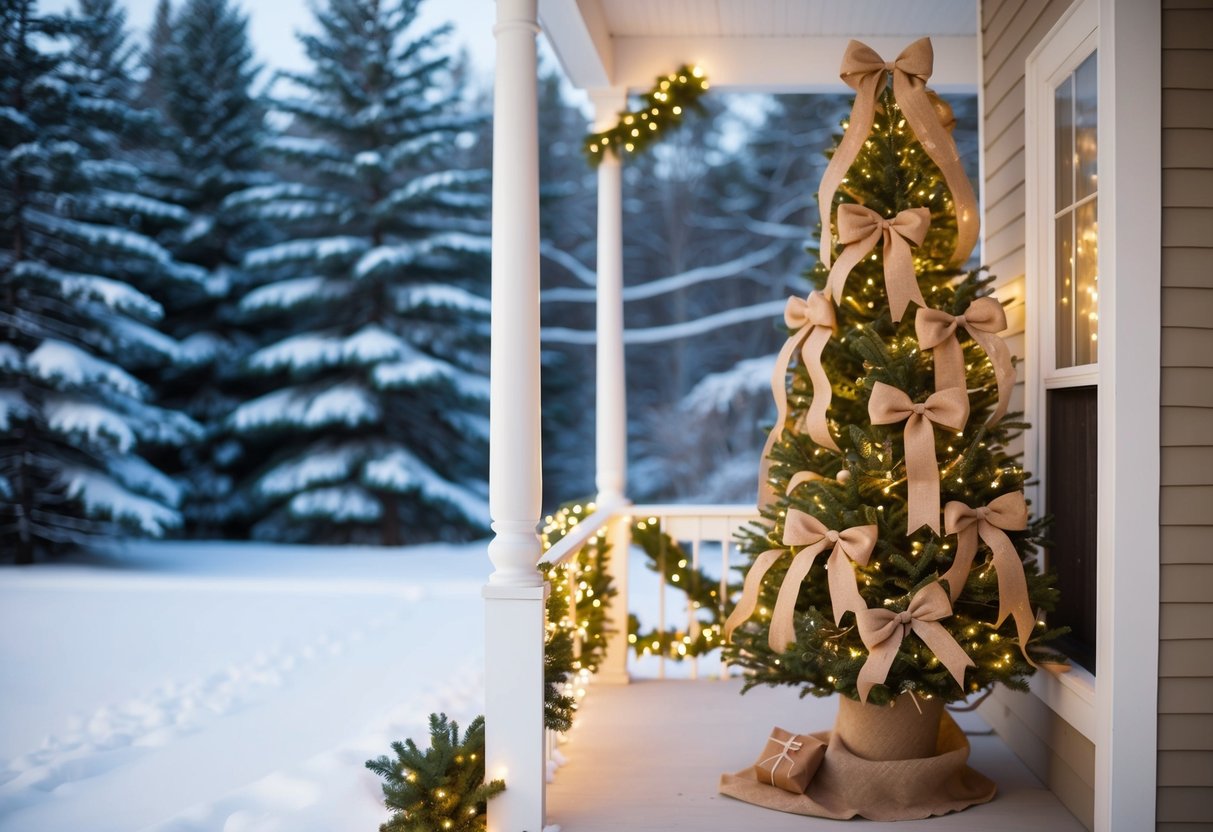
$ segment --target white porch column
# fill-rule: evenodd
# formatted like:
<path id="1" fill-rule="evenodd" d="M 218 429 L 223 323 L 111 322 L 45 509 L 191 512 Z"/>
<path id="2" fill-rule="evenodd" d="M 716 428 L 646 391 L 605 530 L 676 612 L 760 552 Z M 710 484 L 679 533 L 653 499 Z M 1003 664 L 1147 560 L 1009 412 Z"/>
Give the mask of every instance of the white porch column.
<path id="1" fill-rule="evenodd" d="M 545 775 L 543 711 L 543 665 L 546 586 L 536 568 L 542 549 L 536 532 L 541 506 L 538 155 L 536 45 L 538 0 L 497 0 L 493 173 L 491 353 L 490 510 L 495 535 L 487 550 L 495 569 L 484 588 L 486 632 L 485 649 L 486 777 L 506 779 L 507 790 L 488 804 L 488 827 L 491 832 L 539 831 L 543 828 Z"/>
<path id="2" fill-rule="evenodd" d="M 626 495 L 627 433 L 626 383 L 623 335 L 623 298 L 622 180 L 620 159 L 612 152 L 604 152 L 598 171 L 597 271 L 596 436 L 596 484 L 598 505 L 622 501 Z M 630 544 L 630 526 L 627 518 L 619 517 L 608 526 L 612 574 L 618 593 L 611 601 L 608 615 L 614 631 L 608 638 L 606 662 L 597 675 L 602 682 L 627 683 L 628 555 Z M 620 111 L 626 109 L 627 91 L 622 87 L 590 92 L 595 109 L 595 130 L 613 126 Z"/>

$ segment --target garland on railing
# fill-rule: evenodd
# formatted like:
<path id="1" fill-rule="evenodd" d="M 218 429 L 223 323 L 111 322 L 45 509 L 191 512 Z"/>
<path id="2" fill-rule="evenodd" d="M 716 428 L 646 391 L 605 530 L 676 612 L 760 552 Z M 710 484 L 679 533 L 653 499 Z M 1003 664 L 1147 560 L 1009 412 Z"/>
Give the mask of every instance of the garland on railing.
<path id="1" fill-rule="evenodd" d="M 642 152 L 645 147 L 659 139 L 664 131 L 680 124 L 685 110 L 689 107 L 698 107 L 698 100 L 710 87 L 701 67 L 684 65 L 675 72 L 657 79 L 655 85 L 645 98 L 644 106 L 637 110 L 620 113 L 618 123 L 603 131 L 590 133 L 585 140 L 585 152 L 592 165 L 597 166 L 608 151 L 620 156 L 620 147 L 625 152 Z"/>
<path id="2" fill-rule="evenodd" d="M 546 606 L 547 617 L 545 651 L 545 727 L 562 732 L 570 729 L 575 713 L 577 700 L 585 690 L 580 684 L 585 676 L 597 670 L 605 655 L 608 600 L 617 594 L 608 569 L 609 548 L 604 528 L 595 535 L 566 563 L 554 565 L 543 564 L 540 569 L 551 587 Z M 546 517 L 541 538 L 545 552 L 596 508 L 591 501 L 564 504 L 553 514 Z M 568 613 L 575 605 L 577 620 L 571 621 Z"/>
<path id="3" fill-rule="evenodd" d="M 545 568 L 544 574 L 553 587 L 548 602 L 548 662 L 556 674 L 564 674 L 558 682 L 549 683 L 549 712 L 571 716 L 571 708 L 560 703 L 559 696 L 571 697 L 577 690 L 571 679 L 582 670 L 595 671 L 605 655 L 608 599 L 616 594 L 607 567 L 609 550 L 604 530 L 600 530 L 566 566 Z M 662 574 L 664 585 L 685 592 L 694 608 L 707 611 L 697 633 L 691 634 L 684 626 L 642 631 L 638 617 L 629 613 L 628 640 L 638 657 L 659 654 L 676 661 L 705 654 L 720 646 L 720 632 L 732 605 L 728 598 L 722 610 L 719 600 L 719 580 L 691 566 L 688 555 L 678 543 L 660 530 L 656 518 L 638 518 L 632 524 L 632 540 L 646 552 L 649 569 Z M 569 502 L 545 518 L 541 539 L 545 552 L 596 509 L 593 501 Z M 570 598 L 567 570 L 574 569 L 578 620 L 576 628 L 565 620 Z M 574 634 L 581 638 L 581 658 L 575 660 L 572 648 Z M 739 584 L 728 584 L 730 597 L 740 589 Z"/>
<path id="4" fill-rule="evenodd" d="M 639 620 L 633 613 L 629 615 L 629 641 L 638 656 L 661 655 L 676 661 L 705 654 L 721 646 L 721 635 L 723 624 L 732 606 L 730 599 L 740 588 L 739 584 L 728 583 L 728 597 L 722 607 L 719 596 L 720 581 L 691 566 L 690 559 L 679 543 L 662 531 L 655 518 L 642 518 L 635 521 L 632 528 L 632 538 L 647 554 L 650 569 L 661 574 L 665 585 L 676 588 L 685 593 L 694 609 L 707 612 L 706 620 L 702 619 L 697 633 L 691 633 L 685 628 L 674 627 L 661 631 L 654 628 L 642 633 Z"/>

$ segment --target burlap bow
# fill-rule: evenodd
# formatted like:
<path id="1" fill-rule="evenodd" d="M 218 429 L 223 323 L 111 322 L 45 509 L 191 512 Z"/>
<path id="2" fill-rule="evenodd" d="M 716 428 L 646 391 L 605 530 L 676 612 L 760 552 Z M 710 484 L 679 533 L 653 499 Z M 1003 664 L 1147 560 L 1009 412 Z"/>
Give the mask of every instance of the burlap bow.
<path id="1" fill-rule="evenodd" d="M 941 579 L 947 581 L 952 602 L 959 597 L 967 581 L 978 546 L 979 537 L 990 549 L 998 583 L 999 609 L 995 626 L 1000 626 L 1009 615 L 1014 617 L 1021 652 L 1029 663 L 1036 666 L 1027 653 L 1026 646 L 1033 633 L 1035 619 L 1031 607 L 1023 564 L 1013 544 L 1004 531 L 1021 531 L 1027 527 L 1028 509 L 1022 491 L 1001 495 L 984 507 L 972 508 L 961 501 L 950 501 L 944 509 L 946 534 L 957 534 L 957 551 L 952 565 Z"/>
<path id="2" fill-rule="evenodd" d="M 867 566 L 878 536 L 877 525 L 852 527 L 840 532 L 826 528 L 819 520 L 802 511 L 792 509 L 787 512 L 783 541 L 786 546 L 805 546 L 792 560 L 779 591 L 769 630 L 769 644 L 772 650 L 782 653 L 795 639 L 793 616 L 800 589 L 818 554 L 832 548 L 827 566 L 830 597 L 836 625 L 845 613 L 867 607 L 858 592 L 854 572 L 849 560 Z"/>
<path id="3" fill-rule="evenodd" d="M 987 426 L 997 423 L 1006 413 L 1015 379 L 1015 372 L 1008 347 L 998 333 L 1007 328 L 1005 311 L 1000 303 L 992 297 L 983 297 L 973 301 L 961 315 L 953 316 L 940 310 L 925 308 L 918 309 L 916 315 L 916 332 L 921 348 L 934 350 L 936 390 L 967 386 L 963 352 L 956 334 L 958 327 L 964 327 L 976 343 L 983 348 L 993 365 L 998 389 L 998 400 L 995 410 L 987 421 Z"/>
<path id="4" fill-rule="evenodd" d="M 792 355 L 800 348 L 802 361 L 806 367 L 813 387 L 813 399 L 805 418 L 807 431 L 814 442 L 837 452 L 838 448 L 828 429 L 826 414 L 832 395 L 832 388 L 821 364 L 821 353 L 835 330 L 836 322 L 834 307 L 820 291 L 813 291 L 805 299 L 790 297 L 786 305 L 784 316 L 787 327 L 793 331 L 778 355 L 771 375 L 771 388 L 777 410 L 776 420 L 763 448 L 760 465 L 758 507 L 762 509 L 774 502 L 775 492 L 769 481 L 769 454 L 782 433 L 787 416 L 786 376 Z"/>
<path id="5" fill-rule="evenodd" d="M 911 300 L 921 307 L 926 305 L 919 288 L 913 262 L 911 247 L 921 245 L 931 221 L 928 208 L 905 209 L 890 220 L 864 206 L 847 203 L 838 207 L 838 239 L 845 247 L 830 271 L 826 286 L 836 303 L 841 302 L 846 281 L 852 269 L 875 248 L 877 241 L 883 240 L 883 266 L 886 291 L 893 321 L 899 322 Z"/>
<path id="6" fill-rule="evenodd" d="M 823 176 L 818 195 L 823 224 L 821 258 L 824 265 L 830 267 L 832 255 L 831 211 L 834 195 L 871 131 L 878 97 L 891 73 L 896 100 L 910 127 L 927 154 L 941 171 L 952 196 L 957 218 L 957 240 L 951 263 L 959 266 L 965 262 L 977 241 L 978 222 L 976 197 L 962 166 L 955 143 L 942 124 L 926 90 L 926 83 L 933 70 L 933 50 L 929 38 L 923 38 L 907 46 L 894 62 L 886 62 L 871 48 L 855 39 L 849 42 L 840 70 L 840 78 L 857 92 L 848 127 Z"/>
<path id="7" fill-rule="evenodd" d="M 902 642 L 911 630 L 930 648 L 963 690 L 965 667 L 976 666 L 959 644 L 938 621 L 951 617 L 952 609 L 947 595 L 938 583 L 930 583 L 912 598 L 906 611 L 895 612 L 882 608 L 862 609 L 857 615 L 858 629 L 862 641 L 869 651 L 869 655 L 858 676 L 857 687 L 861 702 L 865 702 L 872 687 L 884 683 Z"/>
<path id="8" fill-rule="evenodd" d="M 963 430 L 968 409 L 967 394 L 964 388 L 950 388 L 930 394 L 925 403 L 914 403 L 903 391 L 882 382 L 875 382 L 869 404 L 869 417 L 874 425 L 892 424 L 905 420 L 904 439 L 908 493 L 908 517 L 907 534 L 912 534 L 925 524 L 938 534 L 940 507 L 940 478 L 935 450 L 934 425 L 941 425 L 956 431 Z"/>
<path id="9" fill-rule="evenodd" d="M 855 609 L 864 606 L 854 582 L 854 572 L 846 562 L 846 557 L 866 566 L 874 548 L 878 533 L 875 525 L 854 527 L 841 532 L 830 530 L 812 516 L 792 508 L 787 515 L 783 540 L 785 546 L 807 546 L 795 556 L 782 585 L 771 625 L 769 639 L 773 648 L 781 652 L 795 639 L 791 619 L 800 585 L 818 554 L 831 547 L 835 548 L 829 563 L 830 592 L 836 619 L 840 619 L 846 608 Z M 789 550 L 783 548 L 766 550 L 756 558 L 745 578 L 742 595 L 723 627 L 726 642 L 738 626 L 748 620 L 756 608 L 763 579 L 775 561 Z M 779 626 L 783 642 L 775 647 L 777 621 L 787 620 Z M 851 580 L 849 588 L 844 580 L 849 573 Z M 791 592 L 790 602 L 785 601 L 785 592 Z M 836 592 L 840 600 L 835 605 L 834 598 Z M 841 566 L 835 568 L 836 557 Z"/>

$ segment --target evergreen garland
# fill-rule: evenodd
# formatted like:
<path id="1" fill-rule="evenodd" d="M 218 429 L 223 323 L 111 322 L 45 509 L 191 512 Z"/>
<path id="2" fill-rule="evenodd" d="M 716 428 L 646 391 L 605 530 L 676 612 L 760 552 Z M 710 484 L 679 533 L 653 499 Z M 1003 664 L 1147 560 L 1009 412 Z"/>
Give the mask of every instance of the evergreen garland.
<path id="1" fill-rule="evenodd" d="M 621 113 L 616 124 L 608 129 L 590 134 L 585 138 L 585 152 L 590 164 L 597 166 L 608 151 L 620 156 L 620 148 L 627 153 L 640 152 L 660 138 L 665 131 L 678 126 L 686 109 L 699 106 L 697 101 L 710 87 L 701 67 L 684 64 L 666 77 L 658 78 L 639 109 Z"/>
<path id="2" fill-rule="evenodd" d="M 430 714 L 430 747 L 422 752 L 411 738 L 390 744 L 396 758 L 385 756 L 366 761 L 366 767 L 387 781 L 382 785 L 386 807 L 393 812 L 391 820 L 379 826 L 381 832 L 479 832 L 487 827 L 486 812 L 487 802 L 506 788 L 501 779 L 485 782 L 484 737 L 484 717 L 475 717 L 461 739 L 458 725 L 444 714 Z"/>

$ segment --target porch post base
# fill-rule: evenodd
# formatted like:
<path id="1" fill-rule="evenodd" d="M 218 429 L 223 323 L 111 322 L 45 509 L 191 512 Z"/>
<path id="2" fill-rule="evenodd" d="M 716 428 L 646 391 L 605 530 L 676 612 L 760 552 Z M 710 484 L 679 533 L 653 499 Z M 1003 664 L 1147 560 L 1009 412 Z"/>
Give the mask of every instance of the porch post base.
<path id="1" fill-rule="evenodd" d="M 504 779 L 506 790 L 488 802 L 488 832 L 517 832 L 521 830 L 543 830 L 545 814 L 545 733 L 543 721 L 544 682 L 545 603 L 549 587 L 546 583 L 539 586 L 485 585 L 482 591 L 485 602 L 485 658 L 486 780 Z"/>

